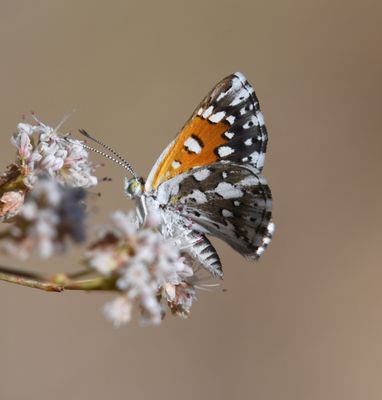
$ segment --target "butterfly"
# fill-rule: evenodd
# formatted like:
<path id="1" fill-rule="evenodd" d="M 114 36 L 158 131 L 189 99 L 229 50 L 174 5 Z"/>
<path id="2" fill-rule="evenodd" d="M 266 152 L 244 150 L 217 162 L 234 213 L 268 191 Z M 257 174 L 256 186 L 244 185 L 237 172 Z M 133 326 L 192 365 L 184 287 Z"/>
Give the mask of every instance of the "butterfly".
<path id="1" fill-rule="evenodd" d="M 137 176 L 131 166 L 116 153 L 113 153 L 123 161 L 134 177 L 126 180 L 125 187 L 126 194 L 137 201 L 137 211 L 142 224 L 152 209 L 160 210 L 164 216 L 176 216 L 181 226 L 190 227 L 192 234 L 200 238 L 193 247 L 194 256 L 200 264 L 215 276 L 221 278 L 223 274 L 221 261 L 215 249 L 206 236 L 210 235 L 221 239 L 246 258 L 253 260 L 258 259 L 272 239 L 274 228 L 272 220 L 272 197 L 270 189 L 262 173 L 268 138 L 263 116 L 254 90 L 242 73 L 237 72 L 221 80 L 208 94 L 197 107 L 174 140 L 165 149 L 157 160 L 148 177 L 146 182 Z M 86 132 L 81 132 L 91 138 Z"/>

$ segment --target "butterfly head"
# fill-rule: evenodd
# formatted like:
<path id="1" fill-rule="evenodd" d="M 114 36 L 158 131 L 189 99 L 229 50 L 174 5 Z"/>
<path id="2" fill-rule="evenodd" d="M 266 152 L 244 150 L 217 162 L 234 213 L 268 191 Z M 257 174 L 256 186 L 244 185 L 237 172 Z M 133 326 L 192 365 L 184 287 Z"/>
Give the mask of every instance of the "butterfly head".
<path id="1" fill-rule="evenodd" d="M 125 179 L 125 183 L 124 190 L 125 188 L 125 193 L 129 199 L 135 199 L 141 197 L 142 194 L 144 190 L 144 182 L 143 178 L 134 177 L 130 179 L 126 178 Z"/>

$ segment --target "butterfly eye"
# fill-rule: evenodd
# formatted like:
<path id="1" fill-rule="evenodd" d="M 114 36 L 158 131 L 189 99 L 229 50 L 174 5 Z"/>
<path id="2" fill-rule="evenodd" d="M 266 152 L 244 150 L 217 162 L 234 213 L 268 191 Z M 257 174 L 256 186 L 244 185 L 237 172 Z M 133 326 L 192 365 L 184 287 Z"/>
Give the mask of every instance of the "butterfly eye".
<path id="1" fill-rule="evenodd" d="M 139 197 L 142 193 L 142 183 L 139 179 L 135 178 L 134 178 L 130 180 L 127 180 L 126 178 L 125 185 L 125 189 L 126 193 L 129 198 L 134 198 Z"/>

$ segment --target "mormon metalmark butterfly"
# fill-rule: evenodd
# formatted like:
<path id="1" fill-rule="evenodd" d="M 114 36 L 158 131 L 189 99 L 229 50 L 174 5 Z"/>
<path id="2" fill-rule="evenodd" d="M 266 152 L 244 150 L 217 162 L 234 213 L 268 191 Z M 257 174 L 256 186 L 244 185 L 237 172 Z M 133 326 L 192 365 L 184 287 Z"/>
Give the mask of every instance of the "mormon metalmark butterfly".
<path id="1" fill-rule="evenodd" d="M 192 234 L 199 237 L 194 246 L 194 258 L 215 276 L 222 277 L 223 273 L 220 260 L 214 248 L 205 235 L 212 235 L 226 242 L 245 257 L 255 260 L 261 255 L 271 240 L 274 228 L 271 218 L 272 202 L 271 191 L 262 173 L 267 143 L 267 131 L 255 92 L 244 76 L 238 72 L 227 77 L 217 84 L 200 104 L 177 136 L 162 153 L 152 169 L 146 182 L 136 176 L 130 165 L 114 152 L 124 166 L 135 176 L 125 183 L 126 194 L 137 201 L 137 211 L 142 224 L 151 210 L 160 210 L 164 221 L 171 217 L 178 220 L 177 226 L 191 227 Z M 112 151 L 109 147 L 96 140 L 100 144 Z M 86 132 L 82 130 L 83 134 L 92 139 Z"/>

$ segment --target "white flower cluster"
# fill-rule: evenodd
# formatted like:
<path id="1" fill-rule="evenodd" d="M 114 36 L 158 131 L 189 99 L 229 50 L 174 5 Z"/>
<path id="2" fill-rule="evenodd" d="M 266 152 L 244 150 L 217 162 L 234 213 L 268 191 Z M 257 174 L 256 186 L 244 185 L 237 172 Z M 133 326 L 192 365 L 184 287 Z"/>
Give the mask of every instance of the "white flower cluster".
<path id="1" fill-rule="evenodd" d="M 85 240 L 85 213 L 83 203 L 85 192 L 80 188 L 69 188 L 58 183 L 52 178 L 45 176 L 40 176 L 27 196 L 24 204 L 14 218 L 12 226 L 2 234 L 2 239 L 0 243 L 0 250 L 8 254 L 25 259 L 35 250 L 43 258 L 50 257 L 53 253 L 62 251 L 65 247 L 66 239 L 70 239 L 77 244 Z"/>
<path id="2" fill-rule="evenodd" d="M 37 177 L 41 172 L 45 172 L 54 177 L 61 183 L 74 187 L 82 187 L 87 188 L 97 184 L 97 178 L 92 175 L 93 169 L 92 165 L 88 162 L 88 154 L 79 141 L 59 136 L 57 130 L 50 127 L 42 123 L 36 119 L 36 125 L 32 125 L 27 123 L 19 123 L 17 127 L 18 132 L 12 137 L 11 141 L 16 147 L 18 151 L 18 158 L 17 162 L 22 169 L 22 173 L 24 176 L 24 184 L 29 188 L 33 187 Z"/>
<path id="3" fill-rule="evenodd" d="M 117 327 L 131 320 L 133 309 L 139 310 L 142 323 L 160 324 L 167 310 L 173 314 L 186 318 L 189 314 L 196 294 L 197 272 L 205 266 L 199 250 L 203 236 L 193 231 L 177 213 L 162 212 L 158 210 L 148 216 L 143 227 L 139 225 L 136 213 L 115 212 L 111 217 L 112 226 L 100 233 L 98 240 L 89 246 L 83 259 L 90 269 L 85 272 L 94 277 L 80 281 L 68 276 L 63 285 L 88 290 L 102 289 L 117 291 L 119 296 L 104 306 L 105 315 Z M 93 174 L 94 168 L 88 159 L 88 154 L 81 142 L 58 134 L 58 128 L 54 129 L 42 123 L 35 118 L 36 124 L 20 123 L 11 140 L 17 151 L 17 158 L 0 177 L 0 221 L 7 222 L 5 230 L 0 232 L 0 252 L 27 259 L 35 250 L 41 257 L 46 258 L 65 249 L 68 241 L 81 244 L 85 239 L 85 211 L 84 207 L 85 189 L 97 185 L 97 179 Z"/>
<path id="4" fill-rule="evenodd" d="M 192 268 L 186 264 L 179 241 L 171 238 L 165 238 L 158 230 L 159 219 L 155 216 L 148 219 L 148 223 L 142 228 L 138 228 L 135 213 L 115 212 L 112 216 L 112 229 L 104 232 L 100 238 L 89 250 L 86 255 L 88 264 L 99 272 L 108 276 L 116 276 L 116 287 L 122 292 L 121 296 L 106 305 L 105 310 L 106 316 L 117 326 L 127 322 L 131 319 L 132 304 L 138 305 L 141 312 L 143 322 L 155 324 L 159 324 L 165 313 L 163 303 L 167 304 L 173 313 L 185 317 L 189 314 L 195 295 L 195 289 L 192 283 L 194 273 Z"/>

